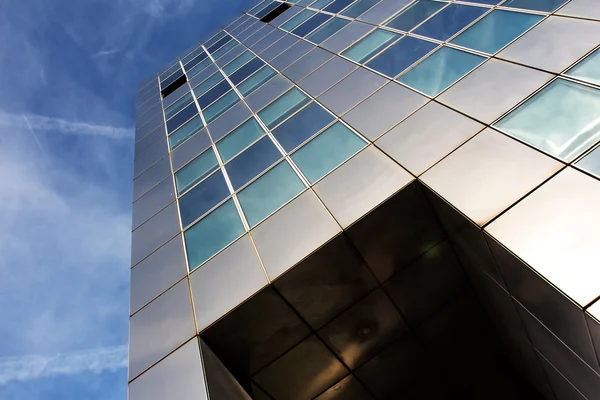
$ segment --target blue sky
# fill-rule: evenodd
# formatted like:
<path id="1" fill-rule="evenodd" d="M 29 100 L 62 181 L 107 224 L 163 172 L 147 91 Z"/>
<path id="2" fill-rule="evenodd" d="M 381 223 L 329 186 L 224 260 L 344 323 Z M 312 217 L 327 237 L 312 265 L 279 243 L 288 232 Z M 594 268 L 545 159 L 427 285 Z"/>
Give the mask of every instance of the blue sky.
<path id="1" fill-rule="evenodd" d="M 130 243 L 130 216 L 135 92 L 140 81 L 144 80 L 255 1 L 249 0 L 2 0 L 0 4 L 0 313 L 0 399 L 71 399 L 126 399 L 127 334 Z"/>

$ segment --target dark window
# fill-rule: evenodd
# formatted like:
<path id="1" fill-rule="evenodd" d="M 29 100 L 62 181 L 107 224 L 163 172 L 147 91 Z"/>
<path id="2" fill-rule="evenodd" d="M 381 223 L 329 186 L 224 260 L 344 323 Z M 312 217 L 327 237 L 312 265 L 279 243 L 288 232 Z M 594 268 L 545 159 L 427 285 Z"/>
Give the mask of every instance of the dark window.
<path id="1" fill-rule="evenodd" d="M 185 74 L 181 73 L 177 78 L 177 73 L 169 77 L 165 82 L 161 84 L 162 90 L 161 88 L 161 93 L 164 99 L 166 97 L 187 82 L 187 78 Z"/>
<path id="2" fill-rule="evenodd" d="M 273 10 L 269 12 L 261 18 L 260 19 L 262 22 L 269 23 L 284 12 L 288 10 L 291 6 L 288 4 L 282 3 L 274 9 Z"/>

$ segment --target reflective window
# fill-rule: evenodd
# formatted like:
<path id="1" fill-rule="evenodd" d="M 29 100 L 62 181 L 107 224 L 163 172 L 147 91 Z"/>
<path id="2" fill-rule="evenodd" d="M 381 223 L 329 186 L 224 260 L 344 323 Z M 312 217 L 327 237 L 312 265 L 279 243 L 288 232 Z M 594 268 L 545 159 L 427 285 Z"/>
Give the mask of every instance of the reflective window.
<path id="1" fill-rule="evenodd" d="M 591 173 L 600 178 L 600 147 L 598 147 L 585 157 L 577 163 L 577 166 Z"/>
<path id="2" fill-rule="evenodd" d="M 476 3 L 490 5 L 496 5 L 502 1 L 504 0 L 462 0 L 464 1 L 472 3 Z"/>
<path id="3" fill-rule="evenodd" d="M 218 163 L 213 150 L 210 148 L 204 152 L 178 171 L 175 174 L 175 181 L 178 194 L 181 194 L 191 187 L 197 182 L 203 179 L 216 169 L 218 168 Z"/>
<path id="4" fill-rule="evenodd" d="M 600 90 L 561 79 L 558 79 L 543 89 L 496 124 L 497 127 L 510 134 L 565 161 L 571 161 L 590 147 L 600 138 Z"/>
<path id="5" fill-rule="evenodd" d="M 239 101 L 238 95 L 232 90 L 211 105 L 203 111 L 203 114 L 207 124 L 222 114 L 229 109 Z"/>
<path id="6" fill-rule="evenodd" d="M 255 90 L 275 75 L 276 71 L 269 66 L 265 66 L 247 79 L 245 81 L 238 85 L 238 89 L 244 96 L 248 96 Z"/>
<path id="7" fill-rule="evenodd" d="M 342 54 L 350 59 L 360 63 L 367 60 L 393 41 L 400 37 L 400 35 L 381 29 L 377 29 L 356 43 L 351 47 L 343 52 Z"/>
<path id="8" fill-rule="evenodd" d="M 223 80 L 205 93 L 200 97 L 198 99 L 198 103 L 203 112 L 205 108 L 223 95 L 232 88 L 227 81 Z"/>
<path id="9" fill-rule="evenodd" d="M 447 4 L 446 2 L 431 0 L 418 0 L 387 23 L 384 25 L 403 31 L 409 31 L 421 23 L 439 10 Z"/>
<path id="10" fill-rule="evenodd" d="M 225 166 L 234 190 L 238 189 L 273 164 L 282 157 L 281 153 L 275 146 L 269 137 L 264 137 L 232 160 Z"/>
<path id="11" fill-rule="evenodd" d="M 199 47 L 194 50 L 182 58 L 182 63 L 185 65 L 193 59 L 195 59 L 199 57 L 206 57 L 206 54 L 201 47 Z"/>
<path id="12" fill-rule="evenodd" d="M 336 0 L 323 9 L 325 11 L 333 13 L 337 13 L 339 12 L 352 3 L 355 0 Z"/>
<path id="13" fill-rule="evenodd" d="M 472 70 L 484 61 L 484 57 L 479 56 L 447 47 L 442 47 L 410 70 L 407 73 L 400 77 L 399 81 L 424 93 L 430 96 L 435 96 Z"/>
<path id="14" fill-rule="evenodd" d="M 197 107 L 194 102 L 183 109 L 183 110 L 174 116 L 174 117 L 167 121 L 167 132 L 171 133 L 185 122 L 198 113 Z"/>
<path id="15" fill-rule="evenodd" d="M 311 4 L 310 3 L 310 7 L 317 9 L 322 9 L 334 1 L 335 0 L 317 0 Z"/>
<path id="16" fill-rule="evenodd" d="M 415 30 L 416 34 L 444 41 L 452 36 L 489 10 L 488 8 L 479 7 L 456 4 L 452 4 L 445 8 L 421 26 Z"/>
<path id="17" fill-rule="evenodd" d="M 265 134 L 265 133 L 255 118 L 251 118 L 241 125 L 218 142 L 216 145 L 223 162 L 227 162 L 228 161 L 242 150 L 252 143 L 257 139 Z"/>
<path id="18" fill-rule="evenodd" d="M 197 115 L 170 135 L 168 138 L 170 149 L 173 150 L 203 127 L 203 123 L 199 115 Z"/>
<path id="19" fill-rule="evenodd" d="M 330 19 L 332 17 L 326 14 L 318 13 L 312 17 L 302 24 L 296 28 L 291 32 L 297 35 L 303 37 L 305 36 Z"/>
<path id="20" fill-rule="evenodd" d="M 209 65 L 213 63 L 212 62 L 211 59 L 207 57 L 197 65 L 190 69 L 186 69 L 187 73 L 190 78 L 196 75 L 203 70 Z"/>
<path id="21" fill-rule="evenodd" d="M 307 10 L 303 10 L 295 16 L 283 24 L 280 28 L 287 31 L 290 31 L 313 15 L 315 14 L 315 12 Z"/>
<path id="22" fill-rule="evenodd" d="M 333 18 L 321 27 L 309 35 L 308 35 L 307 39 L 315 43 L 320 44 L 349 23 L 350 21 L 340 18 Z"/>
<path id="23" fill-rule="evenodd" d="M 437 44 L 424 40 L 419 39 L 412 37 L 406 36 L 397 42 L 377 56 L 366 65 L 371 68 L 392 78 L 397 76 L 406 69 L 437 47 Z"/>
<path id="24" fill-rule="evenodd" d="M 566 75 L 579 79 L 600 85 L 600 48 L 591 54 L 568 71 Z"/>
<path id="25" fill-rule="evenodd" d="M 198 55 L 192 59 L 186 64 L 184 64 L 186 71 L 190 70 L 192 68 L 197 65 L 208 57 L 203 51 L 202 53 Z"/>
<path id="26" fill-rule="evenodd" d="M 228 75 L 229 75 L 243 65 L 254 57 L 253 53 L 249 51 L 245 51 L 225 66 L 223 67 L 223 71 Z"/>
<path id="27" fill-rule="evenodd" d="M 190 224 L 203 215 L 231 194 L 230 193 L 221 170 L 219 169 L 203 181 L 186 193 L 179 199 L 179 203 L 182 226 L 185 227 Z"/>
<path id="28" fill-rule="evenodd" d="M 346 127 L 342 123 L 338 122 L 317 136 L 294 153 L 291 157 L 309 181 L 313 183 L 335 168 L 366 145 L 366 143 Z"/>
<path id="29" fill-rule="evenodd" d="M 272 11 L 276 9 L 281 3 L 277 2 L 274 2 L 272 3 L 254 15 L 262 21 L 262 18 L 268 14 Z"/>
<path id="30" fill-rule="evenodd" d="M 231 40 L 223 46 L 217 50 L 212 53 L 213 59 L 217 60 L 226 53 L 238 44 L 235 40 Z"/>
<path id="31" fill-rule="evenodd" d="M 183 96 L 179 99 L 177 100 L 166 109 L 165 110 L 165 119 L 168 119 L 167 120 L 180 111 L 186 106 L 192 102 L 193 100 L 192 94 L 188 92 Z"/>
<path id="32" fill-rule="evenodd" d="M 263 61 L 258 58 L 254 58 L 229 76 L 230 79 L 234 85 L 238 85 L 238 84 L 258 70 L 264 65 L 265 65 Z"/>
<path id="33" fill-rule="evenodd" d="M 231 36 L 227 35 L 221 39 L 211 46 L 206 45 L 208 52 L 212 54 L 217 50 L 221 48 L 227 43 L 228 43 L 232 40 Z"/>
<path id="34" fill-rule="evenodd" d="M 554 11 L 569 0 L 507 0 L 502 6 L 532 10 L 550 12 Z"/>
<path id="35" fill-rule="evenodd" d="M 480 51 L 492 54 L 496 52 L 505 46 L 543 18 L 542 16 L 501 10 L 494 10 L 489 14 L 462 33 L 451 42 L 454 44 Z"/>
<path id="36" fill-rule="evenodd" d="M 222 74 L 218 71 L 212 75 L 205 80 L 200 84 L 194 88 L 194 93 L 197 98 L 201 97 L 205 93 L 209 90 L 216 84 L 222 80 L 223 80 Z"/>
<path id="37" fill-rule="evenodd" d="M 304 190 L 305 186 L 289 164 L 284 160 L 241 191 L 238 195 L 239 200 L 249 225 L 252 228 L 263 219 L 291 199 Z"/>
<path id="38" fill-rule="evenodd" d="M 225 31 L 221 30 L 208 40 L 204 43 L 207 48 L 212 46 L 228 34 Z"/>
<path id="39" fill-rule="evenodd" d="M 189 267 L 191 271 L 197 267 L 240 236 L 245 232 L 236 208 L 232 200 L 228 200 L 189 229 L 184 234 Z"/>
<path id="40" fill-rule="evenodd" d="M 334 120 L 333 116 L 317 103 L 313 102 L 274 130 L 273 134 L 277 140 L 288 153 Z"/>
<path id="41" fill-rule="evenodd" d="M 299 90 L 294 88 L 284 94 L 264 109 L 258 113 L 259 116 L 269 129 L 274 127 L 311 100 Z"/>
<path id="42" fill-rule="evenodd" d="M 271 4 L 273 0 L 265 0 L 263 1 L 248 11 L 248 14 L 254 15 L 259 11 L 263 9 L 269 4 Z"/>
<path id="43" fill-rule="evenodd" d="M 353 18 L 355 18 L 361 15 L 372 7 L 380 1 L 378 0 L 359 0 L 356 2 L 341 13 L 341 15 L 347 16 Z"/>

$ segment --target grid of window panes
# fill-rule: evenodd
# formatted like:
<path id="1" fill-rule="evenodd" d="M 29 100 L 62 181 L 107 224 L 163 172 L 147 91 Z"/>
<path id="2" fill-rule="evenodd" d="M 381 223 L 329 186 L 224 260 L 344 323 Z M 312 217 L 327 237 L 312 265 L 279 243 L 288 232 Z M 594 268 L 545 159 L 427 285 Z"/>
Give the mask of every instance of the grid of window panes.
<path id="1" fill-rule="evenodd" d="M 404 1 L 374 0 L 306 0 L 294 1 L 264 0 L 175 62 L 159 75 L 160 88 L 165 88 L 184 77 L 185 83 L 165 96 L 162 101 L 182 226 L 187 245 L 189 268 L 193 270 L 329 173 L 384 133 L 366 134 L 351 116 L 351 112 L 390 81 L 423 97 L 425 102 L 438 97 L 463 78 L 495 59 L 527 66 L 528 62 L 503 57 L 502 50 L 525 33 L 545 23 L 551 24 L 552 14 L 568 0 L 467 0 L 463 1 L 423 0 Z M 532 66 L 554 75 L 512 111 L 495 120 L 481 122 L 566 162 L 572 163 L 593 174 L 599 175 L 600 149 L 581 159 L 600 139 L 600 130 L 586 111 L 600 108 L 600 50 L 595 50 L 568 69 L 543 68 L 532 62 Z M 289 7 L 269 22 L 263 22 L 284 3 Z"/>

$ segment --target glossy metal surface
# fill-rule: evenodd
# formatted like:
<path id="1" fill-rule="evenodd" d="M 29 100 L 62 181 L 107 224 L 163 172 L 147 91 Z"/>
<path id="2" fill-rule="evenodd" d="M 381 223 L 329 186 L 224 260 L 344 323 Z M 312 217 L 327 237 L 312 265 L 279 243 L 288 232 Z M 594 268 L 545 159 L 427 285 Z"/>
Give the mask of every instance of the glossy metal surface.
<path id="1" fill-rule="evenodd" d="M 208 125 L 208 130 L 214 143 L 239 125 L 253 114 L 244 102 L 238 102 L 237 104 L 228 110 Z"/>
<path id="2" fill-rule="evenodd" d="M 333 385 L 325 392 L 316 398 L 316 400 L 371 400 L 372 398 L 366 391 L 359 381 L 352 375 L 349 375 Z"/>
<path id="3" fill-rule="evenodd" d="M 132 204 L 132 230 L 136 229 L 155 214 L 164 208 L 172 201 L 175 199 L 175 192 L 172 178 L 168 177 L 135 202 Z"/>
<path id="4" fill-rule="evenodd" d="M 600 302 L 597 302 L 587 309 L 585 315 L 586 315 L 586 319 L 590 333 L 597 355 L 600 360 Z"/>
<path id="5" fill-rule="evenodd" d="M 382 0 L 382 1 L 363 14 L 358 17 L 358 19 L 372 24 L 379 24 L 383 22 L 405 6 L 410 3 L 410 0 Z"/>
<path id="6" fill-rule="evenodd" d="M 439 101 L 452 107 L 485 123 L 491 123 L 534 91 L 550 80 L 553 76 L 545 73 L 499 60 L 491 59 L 457 83 L 439 97 Z"/>
<path id="7" fill-rule="evenodd" d="M 552 72 L 558 73 L 591 50 L 600 42 L 600 26 L 596 22 L 551 16 L 516 41 L 498 54 L 498 58 L 503 58 Z"/>
<path id="8" fill-rule="evenodd" d="M 250 240 L 246 234 L 205 264 L 193 272 L 190 276 L 196 316 L 199 332 L 204 329 L 257 292 L 268 283 L 262 267 Z"/>
<path id="9" fill-rule="evenodd" d="M 374 143 L 409 171 L 418 176 L 469 138 L 481 130 L 484 126 L 435 102 L 430 102 L 387 133 Z"/>
<path id="10" fill-rule="evenodd" d="M 308 190 L 278 211 L 251 231 L 258 251 L 268 275 L 271 280 L 275 279 L 295 264 L 325 243 L 339 232 L 340 228 L 312 191 Z M 288 229 L 291 225 L 295 229 Z"/>
<path id="11" fill-rule="evenodd" d="M 335 53 L 339 53 L 340 52 L 362 38 L 365 35 L 373 29 L 373 25 L 366 24 L 355 20 L 343 28 L 321 44 L 322 47 Z"/>
<path id="12" fill-rule="evenodd" d="M 335 55 L 320 48 L 315 48 L 303 56 L 283 71 L 283 74 L 293 81 L 298 82 Z"/>
<path id="13" fill-rule="evenodd" d="M 422 177 L 423 182 L 447 200 L 468 217 L 480 226 L 484 225 L 538 185 L 562 168 L 562 164 L 503 135 L 488 128 L 470 140 L 428 171 Z"/>
<path id="14" fill-rule="evenodd" d="M 132 233 L 131 266 L 135 265 L 159 247 L 177 234 L 180 229 L 179 224 L 178 213 L 175 202 L 171 204 L 139 227 Z"/>
<path id="15" fill-rule="evenodd" d="M 314 189 L 341 226 L 345 229 L 413 180 L 412 176 L 373 146 L 369 146 L 349 160 L 317 184 Z"/>
<path id="16" fill-rule="evenodd" d="M 129 376 L 131 380 L 196 334 L 187 279 L 184 279 L 145 307 L 130 318 Z"/>
<path id="17" fill-rule="evenodd" d="M 137 200 L 169 175 L 171 171 L 168 157 L 164 157 L 143 173 L 136 178 L 133 183 L 133 201 Z"/>
<path id="18" fill-rule="evenodd" d="M 148 149 L 161 140 L 165 140 L 166 136 L 166 132 L 164 126 L 165 125 L 159 125 L 152 133 L 144 137 L 140 141 L 135 144 L 135 149 L 134 154 L 136 159 L 137 158 L 144 154 Z"/>
<path id="19" fill-rule="evenodd" d="M 594 0 L 572 0 L 557 11 L 556 14 L 561 15 L 590 19 L 600 20 L 600 3 Z"/>
<path id="20" fill-rule="evenodd" d="M 204 364 L 206 381 L 210 399 L 244 400 L 252 400 L 240 384 L 207 345 L 200 339 L 201 352 Z"/>
<path id="21" fill-rule="evenodd" d="M 340 57 L 335 56 L 299 82 L 298 85 L 312 96 L 317 97 L 339 81 L 348 75 L 357 68 L 356 64 L 350 62 Z"/>
<path id="22" fill-rule="evenodd" d="M 255 112 L 261 109 L 293 86 L 292 82 L 281 74 L 278 74 L 271 79 L 257 90 L 247 97 L 246 101 L 250 108 Z"/>
<path id="23" fill-rule="evenodd" d="M 319 99 L 323 104 L 339 116 L 341 116 L 359 103 L 379 88 L 383 86 L 388 80 L 363 68 L 359 68 L 320 96 Z"/>
<path id="24" fill-rule="evenodd" d="M 316 46 L 304 41 L 300 40 L 286 50 L 271 61 L 271 65 L 275 68 L 281 71 L 288 67 L 311 50 Z"/>
<path id="25" fill-rule="evenodd" d="M 541 353 L 537 353 L 540 361 L 542 364 L 544 369 L 552 384 L 552 387 L 559 399 L 587 400 L 580 391 L 562 375 Z"/>
<path id="26" fill-rule="evenodd" d="M 269 62 L 273 59 L 291 46 L 299 41 L 299 39 L 292 35 L 286 35 L 281 39 L 268 48 L 260 54 L 263 59 Z"/>
<path id="27" fill-rule="evenodd" d="M 146 151 L 134 160 L 134 178 L 138 176 L 149 168 L 163 157 L 168 154 L 168 149 L 167 144 L 165 140 L 159 140 Z"/>
<path id="28" fill-rule="evenodd" d="M 171 152 L 171 159 L 173 171 L 176 171 L 211 146 L 211 141 L 205 128 L 203 128 Z"/>

